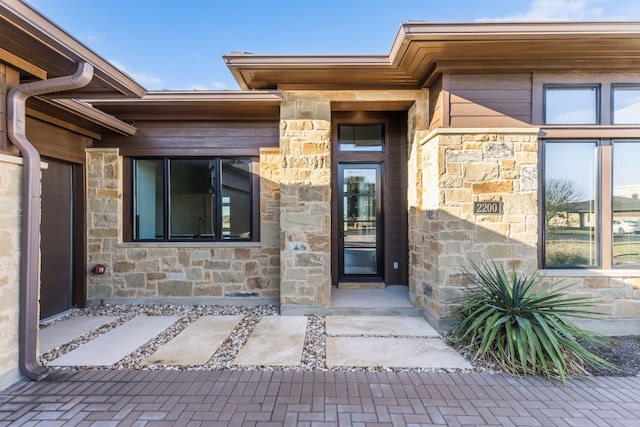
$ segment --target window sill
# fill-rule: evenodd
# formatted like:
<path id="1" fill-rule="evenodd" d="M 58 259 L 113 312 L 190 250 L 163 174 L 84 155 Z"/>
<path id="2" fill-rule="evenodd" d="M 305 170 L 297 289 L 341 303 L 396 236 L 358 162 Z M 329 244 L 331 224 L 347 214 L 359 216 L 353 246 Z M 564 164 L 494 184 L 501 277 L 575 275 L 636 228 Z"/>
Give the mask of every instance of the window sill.
<path id="1" fill-rule="evenodd" d="M 623 277 L 621 278 L 630 277 L 640 277 L 640 268 L 620 268 L 618 269 L 605 270 L 599 269 L 540 269 L 539 273 L 549 277 Z"/>
<path id="2" fill-rule="evenodd" d="M 122 242 L 118 244 L 118 248 L 257 248 L 261 247 L 261 243 L 259 242 L 238 241 L 224 242 L 204 242 L 200 241 L 198 242 Z"/>

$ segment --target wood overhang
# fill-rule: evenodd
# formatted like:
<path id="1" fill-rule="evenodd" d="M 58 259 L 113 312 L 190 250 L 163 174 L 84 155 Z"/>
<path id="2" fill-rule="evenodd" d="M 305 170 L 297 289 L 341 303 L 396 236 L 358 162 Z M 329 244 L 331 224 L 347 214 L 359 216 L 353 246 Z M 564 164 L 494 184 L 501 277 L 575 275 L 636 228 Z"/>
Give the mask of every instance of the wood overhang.
<path id="1" fill-rule="evenodd" d="M 85 100 L 90 104 L 97 108 L 122 120 L 133 122 L 137 120 L 198 120 L 221 121 L 278 121 L 280 117 L 280 106 L 282 99 L 280 91 L 196 91 L 151 91 L 141 98 L 137 99 L 103 99 Z"/>
<path id="2" fill-rule="evenodd" d="M 51 95 L 77 98 L 90 97 L 138 97 L 146 93 L 145 89 L 130 77 L 99 56 L 35 10 L 19 0 L 2 0 L 0 4 L 0 62 L 5 62 L 19 70 L 21 75 L 21 82 L 39 80 L 71 75 L 76 72 L 79 62 L 84 61 L 94 65 L 95 75 L 89 85 L 80 89 Z"/>
<path id="3" fill-rule="evenodd" d="M 568 70 L 636 70 L 640 64 L 640 22 L 498 22 L 442 23 L 409 22 L 402 25 L 388 55 L 260 55 L 245 53 L 234 53 L 222 56 L 242 89 L 419 89 L 427 86 L 444 71 L 477 72 Z"/>

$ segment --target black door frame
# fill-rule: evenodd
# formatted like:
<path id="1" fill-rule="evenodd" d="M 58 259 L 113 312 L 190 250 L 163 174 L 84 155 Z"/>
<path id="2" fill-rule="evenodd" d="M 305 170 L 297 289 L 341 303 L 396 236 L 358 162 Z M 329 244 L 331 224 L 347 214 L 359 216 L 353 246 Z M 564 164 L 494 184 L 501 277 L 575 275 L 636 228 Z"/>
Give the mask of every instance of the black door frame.
<path id="1" fill-rule="evenodd" d="M 384 247 L 384 194 L 384 162 L 338 162 L 338 189 L 337 187 L 338 214 L 337 218 L 338 224 L 338 277 L 339 281 L 382 281 L 384 277 L 385 254 Z M 344 170 L 348 168 L 367 168 L 376 170 L 376 274 L 345 274 L 344 255 L 345 246 L 344 241 L 345 234 L 344 225 Z"/>

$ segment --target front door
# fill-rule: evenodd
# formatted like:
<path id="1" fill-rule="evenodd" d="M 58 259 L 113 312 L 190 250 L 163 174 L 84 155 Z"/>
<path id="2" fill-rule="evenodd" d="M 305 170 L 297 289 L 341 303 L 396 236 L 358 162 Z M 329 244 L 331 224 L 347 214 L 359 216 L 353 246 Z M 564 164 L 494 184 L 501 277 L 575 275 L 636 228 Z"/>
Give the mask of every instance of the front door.
<path id="1" fill-rule="evenodd" d="M 383 240 L 382 201 L 382 164 L 360 164 L 340 163 L 338 167 L 339 181 L 338 185 L 339 251 L 339 274 L 341 280 L 374 280 L 383 278 L 383 255 L 382 244 Z"/>
<path id="2" fill-rule="evenodd" d="M 73 256 L 74 252 L 73 237 L 74 218 L 73 205 L 74 198 L 73 165 L 53 160 L 47 159 L 48 168 L 42 170 L 42 199 L 41 234 L 41 280 L 40 295 L 41 319 L 66 311 L 72 307 L 73 295 Z"/>

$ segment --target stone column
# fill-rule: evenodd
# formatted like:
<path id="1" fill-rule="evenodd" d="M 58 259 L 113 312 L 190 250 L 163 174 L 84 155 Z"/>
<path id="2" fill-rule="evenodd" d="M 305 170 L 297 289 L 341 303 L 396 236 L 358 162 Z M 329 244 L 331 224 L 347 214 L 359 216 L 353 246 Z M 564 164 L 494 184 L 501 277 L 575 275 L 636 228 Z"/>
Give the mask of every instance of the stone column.
<path id="1" fill-rule="evenodd" d="M 281 186 L 280 214 L 281 310 L 283 314 L 296 314 L 318 312 L 330 303 L 331 287 L 331 118 L 330 103 L 313 93 L 290 92 L 284 94 L 284 101 L 281 108 L 280 134 Z"/>
<path id="2" fill-rule="evenodd" d="M 108 266 L 106 274 L 102 275 L 88 275 L 87 286 L 87 299 L 97 301 L 114 297 L 114 289 L 125 286 L 123 282 L 113 275 L 113 266 L 117 258 L 118 243 L 122 241 L 122 188 L 121 184 L 122 164 L 118 149 L 109 149 L 87 148 L 87 225 L 88 251 L 87 255 L 89 266 L 99 263 Z"/>
<path id="3" fill-rule="evenodd" d="M 421 141 L 427 136 L 429 127 L 429 92 L 425 89 L 416 94 L 414 103 L 408 112 L 408 126 L 407 181 L 408 231 L 408 279 L 410 301 L 417 307 L 423 307 L 423 291 L 422 287 L 423 277 L 423 270 L 421 266 L 424 250 L 424 240 L 421 222 L 424 216 L 424 210 L 422 192 L 422 183 L 423 165 L 421 161 Z"/>
<path id="4" fill-rule="evenodd" d="M 21 213 L 22 195 L 22 158 L 12 155 L 18 151 L 8 140 L 6 129 L 6 96 L 10 88 L 19 84 L 19 72 L 0 63 L 0 154 L 0 172 L 0 350 L 0 390 L 7 388 L 20 380 L 19 365 L 19 302 Z"/>
<path id="5" fill-rule="evenodd" d="M 486 129 L 448 130 L 440 129 L 425 139 L 420 147 L 423 215 L 417 222 L 424 244 L 420 269 L 422 276 L 423 306 L 429 321 L 441 330 L 452 327 L 452 310 L 457 299 L 463 295 L 463 290 L 470 283 L 465 270 L 470 270 L 472 262 L 479 264 L 489 260 L 503 263 L 506 267 L 529 273 L 537 268 L 538 187 L 537 180 L 538 159 L 537 154 L 537 129 L 512 129 L 490 130 Z M 503 211 L 491 215 L 474 213 L 474 202 L 499 201 Z"/>
<path id="6" fill-rule="evenodd" d="M 0 332 L 0 349 L 0 390 L 6 388 L 19 380 L 18 359 L 19 345 L 18 340 L 19 306 L 20 256 L 22 162 L 21 158 L 0 154 Z"/>

